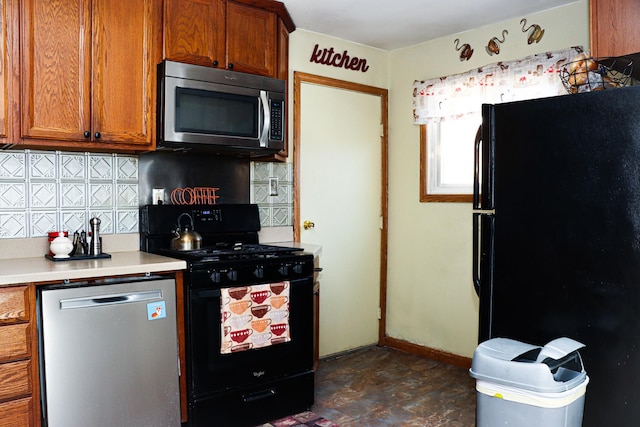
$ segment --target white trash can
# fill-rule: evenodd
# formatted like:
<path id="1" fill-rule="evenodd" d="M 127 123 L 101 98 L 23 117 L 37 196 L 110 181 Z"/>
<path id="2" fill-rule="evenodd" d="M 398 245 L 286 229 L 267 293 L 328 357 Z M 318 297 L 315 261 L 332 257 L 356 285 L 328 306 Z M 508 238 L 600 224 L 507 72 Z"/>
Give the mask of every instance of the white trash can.
<path id="1" fill-rule="evenodd" d="M 583 344 L 569 338 L 559 338 L 550 342 L 543 347 L 536 346 L 505 338 L 495 338 L 482 343 L 475 349 L 470 375 L 476 379 L 477 400 L 476 427 L 581 427 L 582 423 L 586 387 L 589 382 L 578 349 L 585 348 Z"/>

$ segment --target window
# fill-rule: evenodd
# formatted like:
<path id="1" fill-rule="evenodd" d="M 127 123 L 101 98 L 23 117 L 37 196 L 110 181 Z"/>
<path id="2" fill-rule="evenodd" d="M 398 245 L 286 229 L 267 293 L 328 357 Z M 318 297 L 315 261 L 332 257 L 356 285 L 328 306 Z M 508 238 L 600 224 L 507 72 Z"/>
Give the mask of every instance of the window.
<path id="1" fill-rule="evenodd" d="M 494 63 L 460 74 L 441 77 L 424 81 L 415 81 L 413 88 L 413 109 L 414 123 L 420 126 L 420 202 L 471 202 L 473 190 L 473 171 L 474 139 L 481 121 L 479 110 L 483 103 L 498 103 L 568 94 L 559 76 L 568 62 L 584 50 L 578 46 L 558 51 L 541 53 L 513 61 Z"/>
<path id="2" fill-rule="evenodd" d="M 460 118 L 427 125 L 420 125 L 420 141 L 421 153 L 420 176 L 420 202 L 471 202 L 473 189 L 473 173 L 474 139 L 481 121 L 480 115 L 476 114 Z"/>

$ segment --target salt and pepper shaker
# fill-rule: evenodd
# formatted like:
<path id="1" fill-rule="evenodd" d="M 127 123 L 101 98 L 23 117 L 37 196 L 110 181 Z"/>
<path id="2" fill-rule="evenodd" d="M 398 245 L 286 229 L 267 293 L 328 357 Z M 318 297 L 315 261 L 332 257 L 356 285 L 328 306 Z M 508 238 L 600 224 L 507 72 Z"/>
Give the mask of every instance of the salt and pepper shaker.
<path id="1" fill-rule="evenodd" d="M 99 255 L 102 253 L 100 231 L 99 232 L 101 220 L 98 217 L 94 217 L 90 219 L 91 233 L 91 239 L 89 251 L 89 255 Z"/>

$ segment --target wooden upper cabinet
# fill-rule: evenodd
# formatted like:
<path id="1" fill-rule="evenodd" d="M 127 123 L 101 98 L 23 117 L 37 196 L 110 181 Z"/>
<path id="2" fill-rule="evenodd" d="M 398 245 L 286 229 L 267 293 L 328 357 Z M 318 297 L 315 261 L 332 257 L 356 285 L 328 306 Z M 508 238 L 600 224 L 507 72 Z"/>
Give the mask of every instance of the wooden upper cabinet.
<path id="1" fill-rule="evenodd" d="M 8 57 L 7 46 L 7 20 L 6 5 L 4 1 L 0 1 L 0 143 L 6 143 L 9 116 L 8 112 L 9 96 L 7 92 L 7 61 Z"/>
<path id="2" fill-rule="evenodd" d="M 136 0 L 125 2 L 118 0 L 22 0 L 21 20 L 22 132 L 26 145 L 31 146 L 90 149 L 95 148 L 135 150 L 140 147 L 147 148 L 152 144 L 154 132 L 155 92 L 155 67 L 161 56 L 158 45 L 161 10 L 161 0 Z"/>
<path id="3" fill-rule="evenodd" d="M 164 32 L 164 57 L 169 60 L 207 66 L 225 66 L 226 57 L 225 38 L 225 26 L 226 0 L 166 0 L 165 5 Z"/>
<path id="4" fill-rule="evenodd" d="M 168 60 L 196 64 L 273 77 L 286 78 L 283 68 L 287 67 L 288 55 L 288 33 L 296 29 L 282 2 L 272 0 L 166 0 L 164 22 L 164 58 Z M 285 41 L 281 42 L 284 35 L 281 31 L 286 33 Z"/>
<path id="5" fill-rule="evenodd" d="M 160 25 L 161 2 L 157 0 L 137 0 L 133 1 L 111 0 L 93 0 L 93 47 L 92 70 L 92 122 L 93 138 L 120 143 L 150 145 L 155 131 L 155 106 L 156 68 L 160 58 L 157 41 Z"/>
<path id="6" fill-rule="evenodd" d="M 280 19 L 278 19 L 278 38 L 277 73 L 276 78 L 284 80 L 288 80 L 288 74 L 289 70 L 288 63 L 289 36 L 289 32 L 283 21 Z"/>
<path id="7" fill-rule="evenodd" d="M 591 53 L 595 58 L 620 56 L 640 52 L 640 2 L 636 0 L 590 0 L 590 21 Z"/>
<path id="8" fill-rule="evenodd" d="M 228 0 L 227 7 L 227 67 L 237 71 L 274 77 L 277 73 L 277 15 L 272 12 L 248 5 L 243 4 Z"/>
<path id="9" fill-rule="evenodd" d="M 23 50 L 21 67 L 22 85 L 22 137 L 27 138 L 37 138 L 73 141 L 84 140 L 84 130 L 90 131 L 91 69 L 91 18 L 89 5 L 83 0 L 57 0 L 44 2 L 37 0 L 22 0 L 22 13 L 21 40 Z"/>
<path id="10" fill-rule="evenodd" d="M 19 15 L 18 6 L 18 0 L 0 0 L 0 145 L 13 143 L 16 133 L 16 127 L 18 118 L 19 76 L 17 72 L 18 48 L 17 40 L 18 36 L 17 32 Z"/>

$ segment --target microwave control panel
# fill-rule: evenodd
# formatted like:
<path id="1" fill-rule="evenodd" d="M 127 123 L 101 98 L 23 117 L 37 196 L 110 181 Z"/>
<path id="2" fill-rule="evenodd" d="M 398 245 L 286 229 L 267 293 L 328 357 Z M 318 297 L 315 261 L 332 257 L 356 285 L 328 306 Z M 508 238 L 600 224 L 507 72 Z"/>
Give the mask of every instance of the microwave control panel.
<path id="1" fill-rule="evenodd" d="M 271 121 L 270 137 L 268 138 L 271 140 L 283 141 L 284 136 L 283 127 L 284 101 L 271 99 L 270 101 Z"/>

